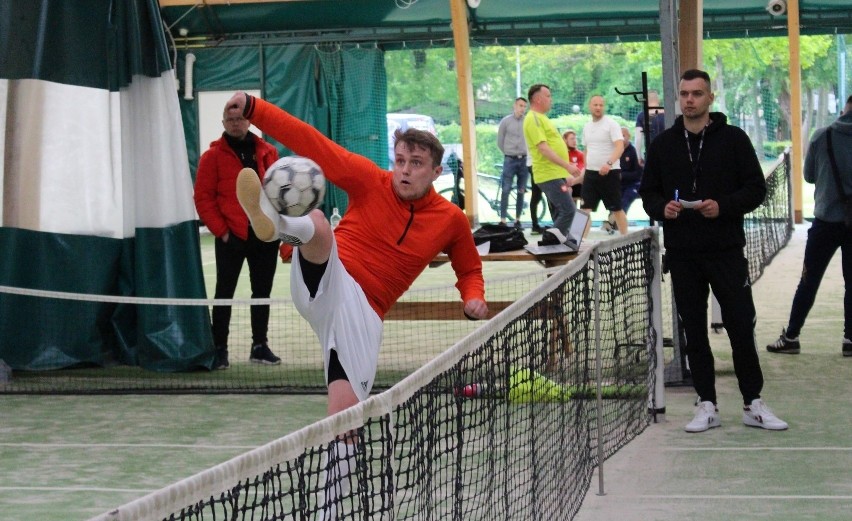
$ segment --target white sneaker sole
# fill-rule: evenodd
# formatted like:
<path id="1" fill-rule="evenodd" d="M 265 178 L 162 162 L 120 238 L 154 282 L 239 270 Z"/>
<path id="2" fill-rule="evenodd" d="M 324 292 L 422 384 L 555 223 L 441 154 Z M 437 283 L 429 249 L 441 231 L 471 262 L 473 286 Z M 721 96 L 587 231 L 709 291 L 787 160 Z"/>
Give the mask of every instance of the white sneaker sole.
<path id="1" fill-rule="evenodd" d="M 273 219 L 277 218 L 277 214 L 263 192 L 260 180 L 254 169 L 244 167 L 237 176 L 236 189 L 238 201 L 248 216 L 255 234 L 261 241 L 270 242 L 278 239 L 276 223 Z M 264 202 L 269 208 L 264 208 Z M 271 211 L 273 217 L 267 214 Z"/>
<path id="2" fill-rule="evenodd" d="M 721 422 L 719 421 L 705 425 L 698 427 L 694 427 L 690 428 L 689 425 L 684 427 L 685 432 L 692 433 L 696 433 L 705 432 L 710 429 L 715 428 L 721 427 Z"/>
<path id="3" fill-rule="evenodd" d="M 788 429 L 788 425 L 772 425 L 766 424 L 754 419 L 749 416 L 744 416 L 743 421 L 744 425 L 751 427 L 757 428 L 761 428 L 767 430 L 780 431 Z"/>

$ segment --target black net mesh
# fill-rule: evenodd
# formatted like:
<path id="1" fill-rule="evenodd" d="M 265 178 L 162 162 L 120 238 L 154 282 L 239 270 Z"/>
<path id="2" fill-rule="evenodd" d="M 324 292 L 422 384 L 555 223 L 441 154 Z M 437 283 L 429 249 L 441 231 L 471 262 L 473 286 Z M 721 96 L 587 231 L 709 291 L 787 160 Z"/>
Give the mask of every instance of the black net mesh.
<path id="1" fill-rule="evenodd" d="M 650 421 L 649 406 L 654 400 L 657 335 L 652 326 L 656 241 L 650 229 L 598 246 L 546 279 L 541 285 L 392 388 L 348 410 L 104 515 L 101 519 L 261 520 L 306 519 L 573 519 L 590 485 L 593 468 L 644 429 Z"/>

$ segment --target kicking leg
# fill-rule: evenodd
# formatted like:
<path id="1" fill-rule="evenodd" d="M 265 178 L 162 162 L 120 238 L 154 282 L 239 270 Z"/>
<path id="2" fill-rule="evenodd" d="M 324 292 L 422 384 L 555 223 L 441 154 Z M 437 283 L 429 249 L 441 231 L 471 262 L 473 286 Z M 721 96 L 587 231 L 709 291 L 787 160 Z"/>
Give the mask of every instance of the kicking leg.
<path id="1" fill-rule="evenodd" d="M 300 247 L 300 253 L 307 261 L 317 264 L 321 264 L 327 261 L 330 255 L 333 231 L 321 210 L 314 210 L 302 217 L 289 217 L 278 214 L 263 191 L 259 177 L 253 169 L 245 168 L 237 176 L 237 197 L 247 215 L 258 238 L 263 241 L 270 242 L 278 239 Z"/>

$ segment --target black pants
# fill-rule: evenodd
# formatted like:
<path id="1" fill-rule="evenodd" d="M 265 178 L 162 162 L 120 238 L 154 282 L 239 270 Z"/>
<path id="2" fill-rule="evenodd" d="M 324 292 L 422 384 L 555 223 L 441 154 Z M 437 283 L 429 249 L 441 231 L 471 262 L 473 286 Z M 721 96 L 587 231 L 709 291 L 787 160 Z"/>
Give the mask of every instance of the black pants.
<path id="1" fill-rule="evenodd" d="M 552 206 L 546 198 L 544 198 L 541 190 L 535 182 L 532 167 L 530 167 L 529 169 L 531 177 L 533 176 L 531 184 L 532 184 L 530 200 L 530 210 L 532 225 L 533 228 L 539 228 L 538 213 L 538 205 L 544 201 L 547 205 L 552 219 L 553 211 Z"/>
<path id="2" fill-rule="evenodd" d="M 249 226 L 249 236 L 245 241 L 231 233 L 227 243 L 216 237 L 215 242 L 216 274 L 217 279 L 214 299 L 228 299 L 233 298 L 244 260 L 248 261 L 252 298 L 269 298 L 278 261 L 278 253 L 279 241 L 267 242 L 260 241 Z M 231 306 L 214 306 L 212 313 L 212 328 L 214 343 L 217 347 L 227 347 L 231 314 Z M 266 342 L 269 317 L 269 305 L 252 306 L 250 310 L 252 334 L 252 344 Z"/>
<path id="3" fill-rule="evenodd" d="M 755 343 L 754 330 L 756 315 L 748 272 L 748 264 L 740 248 L 728 251 L 699 256 L 685 257 L 667 254 L 666 262 L 671 274 L 676 307 L 685 331 L 686 341 L 685 351 L 687 355 L 695 389 L 701 400 L 716 403 L 715 374 L 714 359 L 708 339 L 708 317 L 707 310 L 710 287 L 720 304 L 723 320 L 731 345 L 735 372 L 743 399 L 746 404 L 759 397 L 763 384 L 763 377 Z"/>

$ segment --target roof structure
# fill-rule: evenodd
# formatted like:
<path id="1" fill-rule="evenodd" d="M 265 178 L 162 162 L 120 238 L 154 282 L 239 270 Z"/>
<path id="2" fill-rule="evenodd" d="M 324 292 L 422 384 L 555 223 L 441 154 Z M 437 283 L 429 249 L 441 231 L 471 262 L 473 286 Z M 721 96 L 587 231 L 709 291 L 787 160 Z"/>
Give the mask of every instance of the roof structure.
<path id="1" fill-rule="evenodd" d="M 160 0 L 162 16 L 174 36 L 200 45 L 255 45 L 259 43 L 336 42 L 382 45 L 386 48 L 452 40 L 450 0 Z M 583 0 L 468 0 L 468 6 L 470 41 L 480 45 L 492 43 L 500 45 L 563 43 L 597 43 L 660 39 L 659 14 L 660 0 L 609 0 L 598 2 Z M 767 0 L 704 0 L 703 21 L 705 39 L 750 36 L 787 36 L 786 16 L 773 16 L 767 10 Z M 801 34 L 852 33 L 852 6 L 850 0 L 799 0 Z"/>

